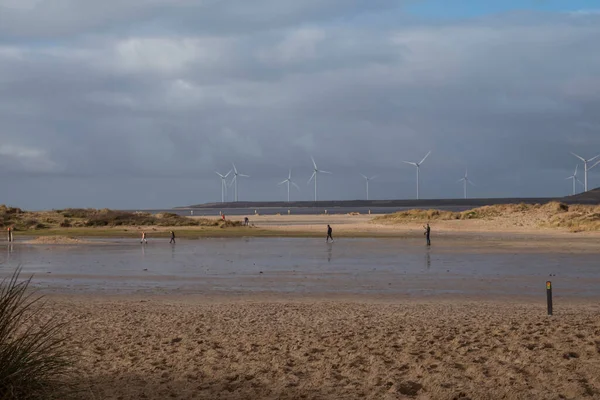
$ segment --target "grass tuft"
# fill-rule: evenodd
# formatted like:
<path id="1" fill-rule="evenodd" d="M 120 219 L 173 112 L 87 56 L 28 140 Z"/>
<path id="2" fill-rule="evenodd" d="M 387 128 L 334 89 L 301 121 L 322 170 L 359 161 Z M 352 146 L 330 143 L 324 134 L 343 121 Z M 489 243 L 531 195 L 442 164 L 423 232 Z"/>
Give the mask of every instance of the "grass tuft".
<path id="1" fill-rule="evenodd" d="M 41 399 L 60 398 L 59 393 L 64 393 L 64 380 L 69 372 L 68 357 L 63 345 L 64 339 L 61 334 L 65 324 L 51 315 L 47 315 L 40 296 L 28 290 L 32 278 L 20 280 L 20 267 L 9 277 L 0 281 L 0 400 Z"/>

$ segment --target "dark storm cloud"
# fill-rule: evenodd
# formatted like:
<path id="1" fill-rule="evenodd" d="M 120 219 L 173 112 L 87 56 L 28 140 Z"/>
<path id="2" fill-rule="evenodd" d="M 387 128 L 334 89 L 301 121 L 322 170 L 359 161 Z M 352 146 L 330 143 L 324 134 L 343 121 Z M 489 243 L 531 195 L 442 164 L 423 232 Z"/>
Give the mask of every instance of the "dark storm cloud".
<path id="1" fill-rule="evenodd" d="M 422 197 L 459 197 L 463 191 L 456 183 L 467 167 L 479 187 L 471 193 L 478 196 L 547 196 L 568 194 L 570 186 L 565 180 L 578 161 L 567 152 L 574 151 L 590 158 L 600 152 L 600 56 L 596 50 L 600 37 L 600 16 L 592 13 L 562 14 L 509 14 L 465 21 L 430 24 L 416 21 L 389 26 L 389 2 L 343 1 L 283 1 L 231 2 L 144 1 L 83 3 L 66 1 L 40 2 L 38 8 L 27 9 L 26 1 L 0 16 L 0 100 L 0 163 L 2 178 L 11 189 L 2 201 L 34 208 L 63 206 L 160 207 L 219 200 L 220 184 L 214 169 L 227 173 L 233 160 L 241 171 L 253 176 L 240 185 L 240 199 L 282 199 L 283 189 L 274 184 L 285 178 L 290 167 L 303 191 L 298 196 L 309 200 L 313 193 L 307 185 L 313 155 L 321 168 L 335 172 L 321 180 L 320 198 L 361 198 L 365 189 L 359 172 L 381 177 L 370 185 L 372 198 L 414 197 L 414 168 L 400 161 L 418 161 L 430 150 L 434 151 L 422 169 Z M 41 186 L 56 191 L 50 196 L 32 196 Z M 590 175 L 591 186 L 600 185 L 600 167 Z M 369 10 L 369 23 L 357 21 Z M 164 29 L 178 19 L 182 26 Z M 408 18 L 395 9 L 399 20 Z"/>

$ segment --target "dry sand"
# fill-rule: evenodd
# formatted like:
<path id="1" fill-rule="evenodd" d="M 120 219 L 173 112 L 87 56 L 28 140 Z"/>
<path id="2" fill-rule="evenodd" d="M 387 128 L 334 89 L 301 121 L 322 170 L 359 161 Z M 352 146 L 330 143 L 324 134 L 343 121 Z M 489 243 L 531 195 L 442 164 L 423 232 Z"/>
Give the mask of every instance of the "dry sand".
<path id="1" fill-rule="evenodd" d="M 600 232 L 582 232 L 574 233 L 565 229 L 541 227 L 525 216 L 519 219 L 507 218 L 464 220 L 443 220 L 431 222 L 433 241 L 439 243 L 438 239 L 459 247 L 469 247 L 475 242 L 516 251 L 523 250 L 571 252 L 575 251 L 596 252 L 600 251 Z M 402 238 L 423 238 L 423 222 L 408 222 L 392 224 L 373 221 L 374 215 L 276 215 L 262 216 L 250 216 L 250 222 L 256 227 L 276 231 L 283 235 L 299 233 L 321 233 L 325 237 L 327 223 L 333 227 L 334 237 L 358 235 L 370 237 L 387 236 Z"/>
<path id="2" fill-rule="evenodd" d="M 600 307 L 590 304 L 557 305 L 554 317 L 545 316 L 545 304 L 458 301 L 377 303 L 364 298 L 351 301 L 333 301 L 325 299 L 283 300 L 276 301 L 256 295 L 238 299 L 140 298 L 129 297 L 109 298 L 53 297 L 50 306 L 71 321 L 68 334 L 68 347 L 73 351 L 81 398 L 90 399 L 469 399 L 567 399 L 600 398 Z"/>

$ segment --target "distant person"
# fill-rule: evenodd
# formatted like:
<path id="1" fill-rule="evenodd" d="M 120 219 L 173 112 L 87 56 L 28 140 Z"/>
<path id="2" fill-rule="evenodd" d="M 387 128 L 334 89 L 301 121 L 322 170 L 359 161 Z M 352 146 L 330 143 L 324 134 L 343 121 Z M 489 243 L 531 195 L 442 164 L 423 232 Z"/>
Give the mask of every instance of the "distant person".
<path id="1" fill-rule="evenodd" d="M 10 225 L 7 229 L 8 238 L 8 242 L 12 242 L 12 231 Z"/>
<path id="2" fill-rule="evenodd" d="M 328 243 L 330 238 L 333 243 L 334 241 L 334 240 L 332 236 L 332 229 L 330 225 L 327 225 L 328 229 L 327 230 L 327 234 L 326 243 L 327 241 Z"/>
<path id="3" fill-rule="evenodd" d="M 225 215 L 223 212 L 221 215 L 222 220 L 225 221 Z"/>
<path id="4" fill-rule="evenodd" d="M 245 217 L 244 221 L 244 225 L 247 226 L 249 226 L 249 218 L 247 217 Z"/>
<path id="5" fill-rule="evenodd" d="M 146 234 L 147 233 L 143 232 L 142 233 L 141 243 L 147 243 Z"/>
<path id="6" fill-rule="evenodd" d="M 174 245 L 175 241 L 175 235 L 174 231 L 170 231 L 170 236 L 171 234 L 170 239 L 171 237 L 170 242 L 171 243 L 173 243 Z"/>
<path id="7" fill-rule="evenodd" d="M 430 246 L 431 244 L 430 238 L 431 230 L 429 223 L 428 222 L 426 226 L 424 226 L 424 234 L 426 237 L 427 246 Z"/>

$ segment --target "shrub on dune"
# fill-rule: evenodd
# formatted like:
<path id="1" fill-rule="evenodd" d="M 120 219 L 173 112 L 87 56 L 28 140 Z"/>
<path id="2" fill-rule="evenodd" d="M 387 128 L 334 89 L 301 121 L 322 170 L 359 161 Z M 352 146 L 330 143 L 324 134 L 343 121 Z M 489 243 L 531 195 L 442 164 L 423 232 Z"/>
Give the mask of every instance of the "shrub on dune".
<path id="1" fill-rule="evenodd" d="M 17 268 L 13 275 L 0 281 L 0 400 L 55 398 L 69 369 L 68 358 L 63 345 L 62 329 L 64 324 L 51 315 L 45 315 L 41 298 L 28 290 L 32 278 L 19 280 L 21 269 Z"/>

